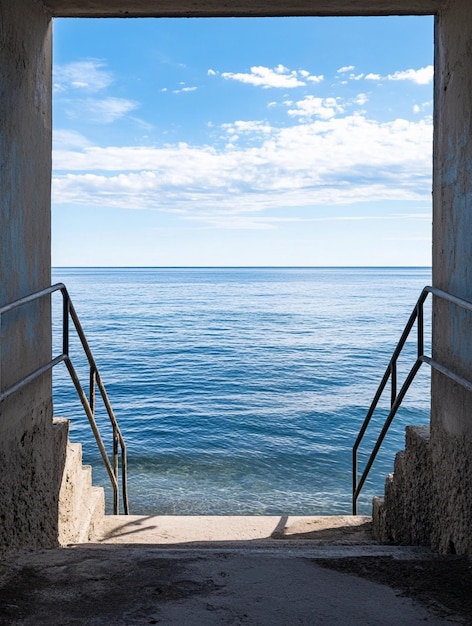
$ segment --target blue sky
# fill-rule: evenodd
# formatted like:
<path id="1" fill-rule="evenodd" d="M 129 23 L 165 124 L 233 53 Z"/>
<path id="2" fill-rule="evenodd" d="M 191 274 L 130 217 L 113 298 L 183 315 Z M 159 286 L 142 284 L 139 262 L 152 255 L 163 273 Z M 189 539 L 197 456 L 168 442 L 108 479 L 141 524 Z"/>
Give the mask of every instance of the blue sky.
<path id="1" fill-rule="evenodd" d="M 304 265 L 310 266 L 431 265 L 431 177 L 433 90 L 433 21 L 431 17 L 385 18 L 137 19 L 55 19 L 54 27 L 53 265 L 60 266 L 151 266 Z"/>

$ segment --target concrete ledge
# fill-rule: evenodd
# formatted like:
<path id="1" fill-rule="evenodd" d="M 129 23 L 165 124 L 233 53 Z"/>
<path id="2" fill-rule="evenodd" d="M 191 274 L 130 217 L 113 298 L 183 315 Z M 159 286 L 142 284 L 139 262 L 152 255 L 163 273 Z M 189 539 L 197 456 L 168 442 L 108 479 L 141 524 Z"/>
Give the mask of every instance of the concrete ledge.
<path id="1" fill-rule="evenodd" d="M 291 540 L 315 542 L 319 544 L 359 545 L 374 543 L 371 533 L 371 516 L 325 516 L 309 517 L 267 516 L 105 516 L 97 542 L 104 544 L 183 544 L 209 542 L 240 542 L 254 541 L 275 543 L 284 543 Z"/>
<path id="2" fill-rule="evenodd" d="M 131 2 L 124 0 L 43 0 L 46 7 L 57 17 L 190 17 L 203 16 L 212 17 L 259 16 L 320 15 L 338 16 L 383 15 L 424 15 L 437 13 L 447 0 L 374 0 L 293 0 L 289 3 L 283 0 L 240 0 L 222 3 L 218 0 L 208 0 L 198 3 L 187 0 L 174 1 L 170 0 L 135 0 Z"/>

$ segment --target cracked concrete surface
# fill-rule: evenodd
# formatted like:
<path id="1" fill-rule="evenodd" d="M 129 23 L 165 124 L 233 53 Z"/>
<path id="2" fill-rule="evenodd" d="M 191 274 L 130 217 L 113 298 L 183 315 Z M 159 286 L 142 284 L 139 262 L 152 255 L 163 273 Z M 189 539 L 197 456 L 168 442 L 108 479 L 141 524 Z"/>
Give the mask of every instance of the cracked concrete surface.
<path id="1" fill-rule="evenodd" d="M 395 586 L 388 586 L 384 577 L 375 582 L 359 577 L 362 568 L 354 568 L 353 561 L 365 566 L 366 559 L 384 559 L 384 565 L 396 561 L 409 568 L 436 558 L 425 550 L 374 546 L 310 546 L 306 543 L 275 541 L 276 546 L 242 543 L 240 547 L 231 548 L 210 544 L 206 547 L 95 545 L 13 554 L 3 560 L 0 570 L 0 624 L 28 626 L 55 625 L 119 626 L 152 624 L 189 625 L 245 624 L 254 626 L 332 624 L 369 625 L 428 624 L 433 626 L 451 623 L 469 623 L 457 612 L 435 602 L 419 602 Z M 349 566 L 342 565 L 350 557 Z"/>

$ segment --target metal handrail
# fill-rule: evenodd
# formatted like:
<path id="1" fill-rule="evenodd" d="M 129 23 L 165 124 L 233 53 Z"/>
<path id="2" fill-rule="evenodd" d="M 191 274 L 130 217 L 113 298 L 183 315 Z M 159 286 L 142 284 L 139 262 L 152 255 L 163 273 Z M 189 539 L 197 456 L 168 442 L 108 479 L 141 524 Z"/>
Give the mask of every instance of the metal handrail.
<path id="1" fill-rule="evenodd" d="M 121 477 L 123 509 L 125 514 L 129 514 L 129 509 L 127 489 L 127 468 L 126 445 L 122 435 L 91 351 L 80 322 L 66 287 L 63 283 L 58 283 L 52 286 L 26 296 L 0 308 L 0 328 L 3 315 L 34 301 L 38 300 L 60 290 L 63 299 L 62 320 L 62 353 L 2 391 L 0 369 L 0 403 L 60 363 L 64 362 L 74 385 L 87 417 L 99 449 L 112 486 L 113 494 L 113 510 L 115 515 L 119 513 L 119 483 L 118 479 L 119 463 L 118 447 L 121 451 Z M 71 319 L 88 361 L 90 374 L 90 400 L 86 395 L 69 355 L 69 318 Z M 113 466 L 111 464 L 95 419 L 95 386 L 98 388 L 112 427 L 113 439 Z"/>
<path id="2" fill-rule="evenodd" d="M 426 286 L 422 291 L 407 323 L 384 374 L 353 447 L 352 474 L 353 478 L 352 501 L 353 515 L 357 515 L 357 501 L 379 450 L 391 424 L 410 386 L 423 363 L 438 371 L 472 392 L 472 383 L 438 362 L 431 357 L 424 354 L 424 321 L 423 310 L 424 304 L 429 294 L 451 303 L 472 312 L 472 303 L 430 286 Z M 391 379 L 391 389 L 390 410 L 367 462 L 364 471 L 358 481 L 358 449 L 362 441 L 378 403 L 388 383 Z M 414 326 L 417 321 L 417 358 L 399 391 L 397 391 L 397 361 Z"/>

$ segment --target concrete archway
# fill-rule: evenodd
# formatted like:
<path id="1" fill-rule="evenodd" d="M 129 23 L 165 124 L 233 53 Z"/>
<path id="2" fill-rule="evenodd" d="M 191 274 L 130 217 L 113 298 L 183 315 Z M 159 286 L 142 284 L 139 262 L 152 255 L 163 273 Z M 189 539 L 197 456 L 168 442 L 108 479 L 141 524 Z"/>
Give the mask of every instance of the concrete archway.
<path id="1" fill-rule="evenodd" d="M 436 287 L 472 301 L 472 168 L 472 12 L 468 0 L 295 0 L 240 0 L 224 3 L 217 0 L 204 0 L 198 4 L 188 0 L 18 0 L 0 0 L 0 242 L 0 306 L 44 287 L 50 284 L 51 78 L 52 17 L 124 17 L 344 15 L 435 15 L 435 61 L 436 69 L 433 201 L 433 279 Z M 57 537 L 58 495 L 66 433 L 52 424 L 51 376 L 46 375 L 0 406 L 0 469 L 3 478 L 0 488 L 0 545 L 53 545 Z M 430 457 L 433 471 L 430 534 L 433 545 L 443 551 L 472 552 L 472 404 L 472 396 L 439 373 L 433 373 Z M 5 322 L 0 334 L 2 386 L 7 386 L 49 358 L 51 347 L 49 309 L 34 306 Z M 432 346 L 436 358 L 472 381 L 471 320 L 450 306 L 436 304 Z"/>

